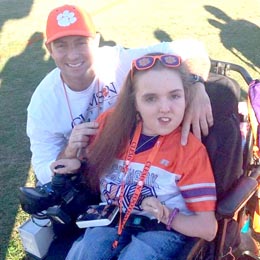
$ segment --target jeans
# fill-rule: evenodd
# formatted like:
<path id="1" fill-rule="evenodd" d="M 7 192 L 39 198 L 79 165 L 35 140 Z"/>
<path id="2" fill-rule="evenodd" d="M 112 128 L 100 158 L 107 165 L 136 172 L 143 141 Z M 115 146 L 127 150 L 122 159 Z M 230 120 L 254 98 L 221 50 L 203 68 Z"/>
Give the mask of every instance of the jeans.
<path id="1" fill-rule="evenodd" d="M 66 260 L 112 260 L 116 259 L 121 260 L 177 260 L 186 259 L 187 254 L 195 243 L 195 239 L 183 235 L 174 231 L 156 231 L 136 232 L 129 229 L 125 229 L 120 237 L 118 247 L 114 249 L 112 248 L 112 244 L 117 237 L 117 228 L 111 227 L 96 227 L 94 228 L 88 228 L 83 236 L 78 239 L 73 245 L 67 256 Z"/>

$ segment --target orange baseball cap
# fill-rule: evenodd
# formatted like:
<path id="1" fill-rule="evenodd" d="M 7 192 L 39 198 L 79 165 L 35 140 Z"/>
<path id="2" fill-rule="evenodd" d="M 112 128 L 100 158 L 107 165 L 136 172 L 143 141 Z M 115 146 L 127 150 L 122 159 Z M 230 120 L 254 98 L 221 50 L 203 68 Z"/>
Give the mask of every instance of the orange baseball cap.
<path id="1" fill-rule="evenodd" d="M 81 8 L 76 6 L 70 5 L 65 5 L 52 10 L 50 13 L 47 20 L 46 33 L 47 38 L 46 43 L 47 44 L 57 39 L 65 36 L 80 35 L 80 36 L 93 37 L 96 35 L 96 30 L 90 15 L 85 11 Z"/>

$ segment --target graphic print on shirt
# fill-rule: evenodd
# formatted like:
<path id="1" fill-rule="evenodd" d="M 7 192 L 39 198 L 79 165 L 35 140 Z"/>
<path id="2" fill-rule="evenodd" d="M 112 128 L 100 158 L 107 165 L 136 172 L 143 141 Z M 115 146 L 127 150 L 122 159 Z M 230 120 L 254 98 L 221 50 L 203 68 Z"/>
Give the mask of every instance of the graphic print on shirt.
<path id="1" fill-rule="evenodd" d="M 101 89 L 95 88 L 95 90 L 85 112 L 73 118 L 72 122 L 71 123 L 72 128 L 76 125 L 86 122 L 94 121 L 98 116 L 101 112 L 103 112 L 110 107 L 112 107 L 114 104 L 118 95 L 118 88 L 116 88 L 115 84 L 116 83 L 112 82 L 108 85 L 104 85 L 103 87 L 100 86 Z"/>
<path id="2" fill-rule="evenodd" d="M 118 204 L 120 194 L 120 190 L 121 184 L 124 174 L 120 171 L 121 167 L 116 168 L 114 164 L 113 171 L 109 176 L 110 181 L 106 181 L 106 179 L 102 179 L 101 183 L 101 187 L 102 193 L 108 204 Z M 132 197 L 135 191 L 136 184 L 141 174 L 141 170 L 130 169 L 125 179 L 123 206 L 124 209 L 128 208 Z M 134 209 L 142 212 L 141 205 L 142 201 L 147 197 L 157 197 L 156 188 L 159 185 L 156 183 L 157 175 L 155 174 L 149 173 L 145 181 L 145 185 L 143 186 L 142 191 L 135 205 Z"/>
<path id="3" fill-rule="evenodd" d="M 106 200 L 108 204 L 115 204 L 119 205 L 120 185 L 115 184 L 111 183 L 107 183 L 103 191 L 103 195 Z M 142 189 L 142 191 L 135 205 L 134 209 L 140 211 L 142 210 L 141 205 L 142 202 L 145 198 L 150 197 L 156 197 L 155 188 L 144 185 Z M 136 186 L 136 184 L 128 185 L 126 183 L 124 190 L 123 208 L 125 209 L 129 207 L 130 202 L 135 190 Z M 103 185 L 105 184 L 103 181 Z"/>

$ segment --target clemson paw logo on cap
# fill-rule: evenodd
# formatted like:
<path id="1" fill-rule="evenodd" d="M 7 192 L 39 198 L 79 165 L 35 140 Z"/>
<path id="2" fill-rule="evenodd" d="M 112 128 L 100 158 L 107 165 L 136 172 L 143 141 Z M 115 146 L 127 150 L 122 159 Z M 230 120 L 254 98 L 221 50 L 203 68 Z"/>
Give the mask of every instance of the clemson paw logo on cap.
<path id="1" fill-rule="evenodd" d="M 74 12 L 71 12 L 67 10 L 63 11 L 65 12 L 59 14 L 57 17 L 57 21 L 59 26 L 64 27 L 65 27 L 69 26 L 77 21 L 77 17 L 76 19 Z"/>

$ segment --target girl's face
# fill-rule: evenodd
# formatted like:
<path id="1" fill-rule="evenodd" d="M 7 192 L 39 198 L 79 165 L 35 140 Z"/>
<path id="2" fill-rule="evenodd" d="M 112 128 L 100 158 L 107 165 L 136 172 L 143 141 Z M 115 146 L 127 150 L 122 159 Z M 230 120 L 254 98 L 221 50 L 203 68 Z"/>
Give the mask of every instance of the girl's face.
<path id="1" fill-rule="evenodd" d="M 164 69 L 156 70 L 151 69 L 137 75 L 136 76 L 136 107 L 142 118 L 143 122 L 143 128 L 142 133 L 146 135 L 167 135 L 176 129 L 181 123 L 183 119 L 185 108 L 185 97 L 183 85 L 181 78 L 177 71 L 165 68 Z"/>

